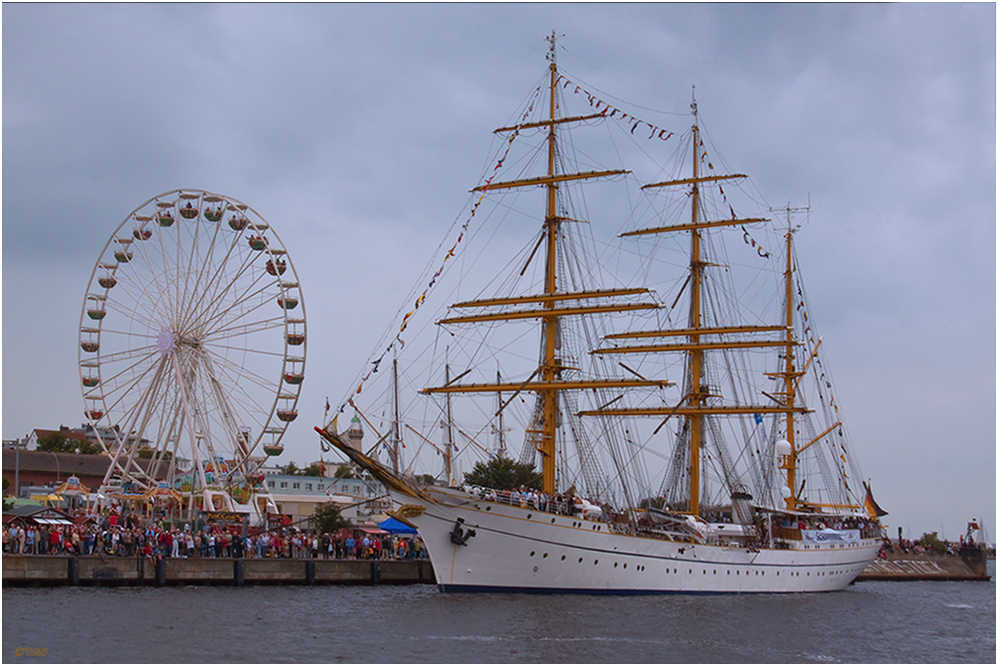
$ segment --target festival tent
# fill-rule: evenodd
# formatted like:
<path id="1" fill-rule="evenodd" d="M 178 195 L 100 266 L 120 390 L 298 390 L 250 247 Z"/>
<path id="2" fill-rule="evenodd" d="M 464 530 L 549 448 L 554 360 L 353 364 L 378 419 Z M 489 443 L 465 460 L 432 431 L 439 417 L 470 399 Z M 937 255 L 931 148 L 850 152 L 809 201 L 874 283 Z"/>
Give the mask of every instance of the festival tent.
<path id="1" fill-rule="evenodd" d="M 382 530 L 392 534 L 417 534 L 417 530 L 394 518 L 389 517 L 388 519 L 380 523 L 379 526 Z"/>

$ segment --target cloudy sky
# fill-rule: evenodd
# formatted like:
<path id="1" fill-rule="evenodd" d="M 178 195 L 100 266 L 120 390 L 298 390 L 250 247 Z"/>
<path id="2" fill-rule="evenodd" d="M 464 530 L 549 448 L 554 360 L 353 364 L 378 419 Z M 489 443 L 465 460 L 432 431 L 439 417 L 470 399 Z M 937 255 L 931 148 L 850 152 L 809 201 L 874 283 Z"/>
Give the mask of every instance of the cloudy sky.
<path id="1" fill-rule="evenodd" d="M 218 192 L 247 202 L 270 222 L 288 248 L 302 283 L 309 319 L 309 359 L 299 418 L 287 432 L 285 460 L 310 461 L 319 455 L 311 426 L 320 421 L 326 396 L 340 400 L 463 205 L 489 154 L 492 129 L 505 123 L 545 70 L 546 34 L 562 33 L 559 65 L 640 108 L 682 110 L 695 84 L 699 106 L 728 163 L 748 172 L 770 203 L 813 204 L 799 250 L 845 409 L 863 467 L 893 525 L 915 535 L 937 530 L 954 539 L 975 515 L 996 535 L 995 200 L 995 8 L 993 4 L 788 5 L 522 4 L 511 5 L 3 4 L 3 439 L 84 420 L 77 366 L 78 325 L 87 283 L 103 245 L 128 213 L 157 193 L 184 187 Z"/>

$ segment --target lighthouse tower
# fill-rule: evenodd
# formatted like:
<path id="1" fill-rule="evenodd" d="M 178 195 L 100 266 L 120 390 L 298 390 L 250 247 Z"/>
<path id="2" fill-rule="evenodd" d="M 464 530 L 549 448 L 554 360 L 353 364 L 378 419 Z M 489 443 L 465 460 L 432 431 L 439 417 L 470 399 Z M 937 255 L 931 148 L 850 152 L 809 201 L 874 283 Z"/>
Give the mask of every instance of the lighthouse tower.
<path id="1" fill-rule="evenodd" d="M 362 441 L 364 434 L 360 420 L 355 414 L 350 422 L 346 435 L 352 448 L 359 452 L 363 453 Z"/>

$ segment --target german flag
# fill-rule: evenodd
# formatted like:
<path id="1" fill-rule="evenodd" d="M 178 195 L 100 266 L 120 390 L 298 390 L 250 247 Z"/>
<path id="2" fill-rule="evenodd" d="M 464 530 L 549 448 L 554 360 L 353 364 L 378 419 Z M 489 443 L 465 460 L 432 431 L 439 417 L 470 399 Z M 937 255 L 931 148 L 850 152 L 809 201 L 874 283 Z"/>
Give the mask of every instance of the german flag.
<path id="1" fill-rule="evenodd" d="M 862 482 L 866 491 L 866 495 L 864 504 L 868 513 L 871 518 L 878 518 L 889 514 L 885 511 L 875 502 L 873 495 L 869 485 L 867 482 Z"/>

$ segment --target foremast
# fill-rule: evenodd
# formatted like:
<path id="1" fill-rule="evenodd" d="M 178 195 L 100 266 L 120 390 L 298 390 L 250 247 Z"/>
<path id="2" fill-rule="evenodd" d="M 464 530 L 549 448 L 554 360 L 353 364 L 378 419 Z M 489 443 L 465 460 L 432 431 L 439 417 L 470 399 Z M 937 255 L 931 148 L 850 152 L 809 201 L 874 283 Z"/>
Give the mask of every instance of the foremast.
<path id="1" fill-rule="evenodd" d="M 558 118 L 557 87 L 559 77 L 556 59 L 556 39 L 553 33 L 549 38 L 549 94 L 548 117 L 538 121 L 497 129 L 495 133 L 507 133 L 532 128 L 547 128 L 547 170 L 544 176 L 495 183 L 478 187 L 474 191 L 532 187 L 544 187 L 546 194 L 542 240 L 545 258 L 543 292 L 537 295 L 477 300 L 453 304 L 452 309 L 471 308 L 485 310 L 476 314 L 444 318 L 436 323 L 442 325 L 532 319 L 540 319 L 542 345 L 539 365 L 526 381 L 520 383 L 454 384 L 449 381 L 444 386 L 424 388 L 423 394 L 460 393 L 509 393 L 532 392 L 538 394 L 542 406 L 537 449 L 541 456 L 542 471 L 541 490 L 549 494 L 556 494 L 558 478 L 556 456 L 558 446 L 559 394 L 568 390 L 650 387 L 666 387 L 668 381 L 624 379 L 563 379 L 565 368 L 557 351 L 562 318 L 613 312 L 654 309 L 660 306 L 653 302 L 619 302 L 621 297 L 648 294 L 647 288 L 601 290 L 578 292 L 562 292 L 558 274 L 559 237 L 562 224 L 570 220 L 559 215 L 559 188 L 562 183 L 626 174 L 627 170 L 610 170 L 579 173 L 558 173 L 558 130 L 567 124 L 602 118 L 602 114 Z M 512 306 L 523 306 L 522 309 L 508 309 Z"/>

